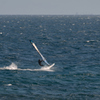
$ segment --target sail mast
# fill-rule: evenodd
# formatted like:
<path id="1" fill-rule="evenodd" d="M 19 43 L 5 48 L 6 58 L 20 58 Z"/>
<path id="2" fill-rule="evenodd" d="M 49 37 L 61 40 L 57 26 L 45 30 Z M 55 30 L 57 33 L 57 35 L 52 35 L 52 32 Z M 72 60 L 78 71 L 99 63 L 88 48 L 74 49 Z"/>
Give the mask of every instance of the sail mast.
<path id="1" fill-rule="evenodd" d="M 45 63 L 48 65 L 50 65 L 43 56 L 38 49 L 35 44 L 35 43 L 32 42 L 32 40 L 29 41 L 31 42 L 33 46 L 40 55 Z"/>

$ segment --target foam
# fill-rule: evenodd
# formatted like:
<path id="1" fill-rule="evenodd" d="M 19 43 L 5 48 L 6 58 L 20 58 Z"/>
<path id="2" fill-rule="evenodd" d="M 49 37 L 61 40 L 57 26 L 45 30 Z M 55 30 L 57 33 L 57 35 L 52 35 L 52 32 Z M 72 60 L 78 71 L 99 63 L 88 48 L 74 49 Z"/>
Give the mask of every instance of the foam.
<path id="1" fill-rule="evenodd" d="M 46 66 L 44 67 L 43 67 L 39 69 L 34 69 L 34 71 L 48 71 L 53 72 L 55 70 L 51 70 L 50 67 Z"/>
<path id="2" fill-rule="evenodd" d="M 4 67 L 0 68 L 0 69 L 5 70 L 5 69 L 10 70 L 17 70 L 18 69 L 16 64 L 12 63 L 11 64 L 11 65 Z"/>
<path id="3" fill-rule="evenodd" d="M 12 86 L 12 84 L 6 84 L 6 86 Z"/>
<path id="4" fill-rule="evenodd" d="M 0 70 L 15 70 L 28 71 L 46 71 L 53 72 L 55 70 L 51 70 L 51 67 L 46 66 L 42 67 L 39 69 L 24 69 L 18 68 L 18 67 L 15 63 L 11 63 L 11 65 L 4 67 L 0 68 Z"/>
<path id="5" fill-rule="evenodd" d="M 1 32 L 0 32 L 1 35 L 3 33 Z"/>

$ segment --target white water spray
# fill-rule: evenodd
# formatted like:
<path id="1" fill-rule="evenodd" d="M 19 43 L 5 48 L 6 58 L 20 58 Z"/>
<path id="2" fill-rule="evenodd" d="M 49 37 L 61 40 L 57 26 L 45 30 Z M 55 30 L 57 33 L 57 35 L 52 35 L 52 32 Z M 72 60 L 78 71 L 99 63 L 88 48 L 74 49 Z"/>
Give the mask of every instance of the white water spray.
<path id="1" fill-rule="evenodd" d="M 18 67 L 15 63 L 11 63 L 10 65 L 5 67 L 1 67 L 0 70 L 15 70 L 28 71 L 47 71 L 51 72 L 55 71 L 51 69 L 51 67 L 46 66 L 42 67 L 39 69 L 28 69 L 30 68 L 24 69 L 18 68 Z"/>

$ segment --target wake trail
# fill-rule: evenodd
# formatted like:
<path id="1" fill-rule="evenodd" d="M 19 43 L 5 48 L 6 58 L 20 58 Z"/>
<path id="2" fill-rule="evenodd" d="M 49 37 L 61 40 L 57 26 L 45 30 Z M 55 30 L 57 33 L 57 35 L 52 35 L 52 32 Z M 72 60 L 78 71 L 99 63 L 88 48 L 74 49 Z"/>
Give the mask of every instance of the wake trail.
<path id="1" fill-rule="evenodd" d="M 46 71 L 53 72 L 55 71 L 50 69 L 52 68 L 47 66 L 42 67 L 39 69 L 24 69 L 18 68 L 18 67 L 15 63 L 11 63 L 11 65 L 3 67 L 0 68 L 0 70 L 14 70 L 27 71 Z"/>

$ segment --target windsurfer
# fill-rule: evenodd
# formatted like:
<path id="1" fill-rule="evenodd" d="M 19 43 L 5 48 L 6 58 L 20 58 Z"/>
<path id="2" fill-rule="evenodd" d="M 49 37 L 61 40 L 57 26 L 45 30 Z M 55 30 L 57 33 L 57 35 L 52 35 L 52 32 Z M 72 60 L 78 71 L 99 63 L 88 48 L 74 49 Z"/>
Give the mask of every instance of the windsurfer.
<path id="1" fill-rule="evenodd" d="M 40 66 L 44 66 L 41 64 L 43 60 L 40 60 L 39 58 L 38 62 Z"/>

